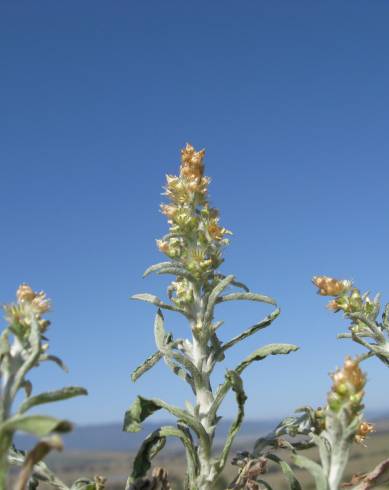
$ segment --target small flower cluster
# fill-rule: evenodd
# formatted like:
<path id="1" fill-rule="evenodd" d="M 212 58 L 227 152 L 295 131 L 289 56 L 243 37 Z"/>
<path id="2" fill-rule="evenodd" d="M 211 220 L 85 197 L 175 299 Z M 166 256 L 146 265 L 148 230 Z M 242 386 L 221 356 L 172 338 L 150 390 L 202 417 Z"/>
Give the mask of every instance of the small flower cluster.
<path id="1" fill-rule="evenodd" d="M 360 293 L 359 289 L 353 287 L 353 282 L 344 279 L 342 280 L 324 276 L 315 276 L 312 280 L 313 284 L 319 288 L 318 293 L 324 296 L 332 296 L 336 297 L 327 304 L 327 308 L 335 312 L 342 311 L 347 315 L 354 313 L 360 313 L 369 317 L 375 312 L 376 306 L 375 302 L 371 299 L 369 297 L 367 293 L 363 294 Z"/>
<path id="2" fill-rule="evenodd" d="M 197 279 L 207 279 L 222 262 L 222 248 L 229 243 L 225 236 L 232 233 L 219 225 L 219 213 L 217 209 L 210 207 L 208 200 L 208 186 L 211 180 L 204 175 L 204 150 L 196 152 L 192 145 L 188 144 L 181 152 L 181 163 L 179 176 L 167 175 L 167 182 L 165 195 L 171 200 L 170 204 L 161 204 L 161 212 L 167 217 L 170 228 L 169 232 L 163 239 L 157 240 L 157 248 Z M 173 300 L 179 305 L 190 302 L 192 297 L 191 286 L 185 278 L 181 277 L 170 286 L 170 292 Z"/>
<path id="3" fill-rule="evenodd" d="M 313 430 L 316 434 L 320 434 L 321 432 L 325 430 L 325 411 L 322 407 L 318 407 L 313 413 L 312 424 L 313 422 Z"/>
<path id="4" fill-rule="evenodd" d="M 318 287 L 318 294 L 325 296 L 339 296 L 344 294 L 348 292 L 352 287 L 352 282 L 348 280 L 340 280 L 326 276 L 314 276 L 312 279 L 313 284 Z"/>
<path id="5" fill-rule="evenodd" d="M 343 367 L 332 374 L 333 385 L 328 396 L 328 407 L 333 413 L 338 413 L 342 410 L 346 411 L 350 423 L 361 415 L 363 407 L 362 402 L 364 394 L 364 387 L 366 383 L 366 376 L 359 367 L 359 361 L 347 357 Z M 363 421 L 359 425 L 355 437 L 355 441 L 359 443 L 363 443 L 368 434 L 373 431 L 373 425 L 367 422 Z"/>
<path id="6" fill-rule="evenodd" d="M 364 442 L 366 438 L 370 433 L 374 432 L 374 425 L 365 421 L 362 421 L 359 425 L 357 432 L 355 436 L 355 441 L 360 444 L 364 445 Z"/>
<path id="7" fill-rule="evenodd" d="M 42 333 L 46 331 L 50 324 L 50 321 L 41 317 L 51 309 L 51 303 L 43 291 L 38 292 L 34 292 L 32 288 L 26 284 L 21 284 L 17 290 L 16 295 L 17 301 L 16 303 L 4 305 L 5 317 L 9 323 L 11 329 L 15 335 L 21 338 L 28 336 L 31 325 L 31 318 L 34 317 L 38 324 Z"/>

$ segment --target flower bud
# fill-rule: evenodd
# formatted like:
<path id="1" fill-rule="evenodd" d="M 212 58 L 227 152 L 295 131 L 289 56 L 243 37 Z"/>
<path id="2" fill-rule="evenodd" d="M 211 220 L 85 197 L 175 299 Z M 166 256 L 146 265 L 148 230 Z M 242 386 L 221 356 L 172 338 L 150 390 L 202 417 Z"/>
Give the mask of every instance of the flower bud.
<path id="1" fill-rule="evenodd" d="M 312 279 L 313 284 L 318 287 L 319 291 L 317 292 L 321 295 L 328 296 L 337 296 L 346 292 L 352 288 L 352 282 L 348 280 L 339 280 L 326 276 L 314 276 Z"/>
<path id="2" fill-rule="evenodd" d="M 37 292 L 35 297 L 32 301 L 31 304 L 34 311 L 39 315 L 43 314 L 49 311 L 51 307 L 51 303 L 49 299 L 46 298 L 46 294 L 42 291 L 38 293 Z"/>
<path id="3" fill-rule="evenodd" d="M 196 179 L 200 179 L 203 175 L 204 168 L 203 159 L 205 154 L 205 150 L 202 150 L 196 153 L 192 145 L 187 144 L 185 148 L 181 152 L 181 164 L 180 175 L 185 178 L 189 180 Z"/>
<path id="4" fill-rule="evenodd" d="M 346 383 L 340 383 L 335 387 L 335 391 L 341 396 L 344 396 L 348 394 L 349 392 L 349 391 L 348 387 Z"/>
<path id="5" fill-rule="evenodd" d="M 189 162 L 195 152 L 194 147 L 188 143 L 187 143 L 184 149 L 181 150 L 181 161 L 184 162 Z"/>
<path id="6" fill-rule="evenodd" d="M 185 228 L 189 228 L 193 227 L 196 223 L 196 218 L 191 214 L 189 210 L 185 209 L 182 209 L 176 213 L 174 217 L 174 223 L 181 227 Z"/>
<path id="7" fill-rule="evenodd" d="M 24 283 L 22 284 L 21 284 L 17 290 L 16 295 L 18 301 L 21 302 L 30 302 L 35 298 L 35 294 L 31 287 L 28 284 Z"/>
<path id="8" fill-rule="evenodd" d="M 365 421 L 362 421 L 359 426 L 357 432 L 355 436 L 355 441 L 360 444 L 365 445 L 363 444 L 366 438 L 370 433 L 374 432 L 374 425 Z"/>
<path id="9" fill-rule="evenodd" d="M 169 249 L 169 245 L 168 242 L 161 240 L 156 240 L 156 243 L 157 247 L 161 252 L 166 254 L 167 253 Z"/>
<path id="10" fill-rule="evenodd" d="M 328 405 L 331 410 L 335 412 L 338 412 L 342 405 L 342 402 L 340 397 L 337 393 L 333 392 L 330 392 L 328 396 Z"/>
<path id="11" fill-rule="evenodd" d="M 218 225 L 217 222 L 213 221 L 214 222 L 210 222 L 208 226 L 208 231 L 211 237 L 215 240 L 221 240 L 226 230 Z"/>
<path id="12" fill-rule="evenodd" d="M 162 204 L 160 205 L 162 214 L 166 215 L 169 218 L 173 218 L 175 214 L 177 211 L 177 207 L 172 205 Z"/>
<path id="13" fill-rule="evenodd" d="M 354 360 L 349 357 L 345 361 L 344 366 L 336 371 L 332 376 L 333 384 L 330 392 L 328 396 L 328 404 L 330 409 L 337 412 L 342 407 L 347 408 L 353 418 L 361 409 L 361 404 L 364 394 L 363 390 L 366 380 L 366 376 L 360 369 L 358 360 Z"/>
<path id="14" fill-rule="evenodd" d="M 339 307 L 336 301 L 337 300 L 332 300 L 327 304 L 327 308 L 335 312 L 339 311 Z"/>
<path id="15" fill-rule="evenodd" d="M 364 391 L 360 391 L 351 395 L 350 395 L 349 399 L 352 405 L 356 407 L 356 406 L 360 406 L 361 403 L 364 395 Z"/>
<path id="16" fill-rule="evenodd" d="M 170 186 L 176 184 L 178 181 L 179 180 L 177 176 L 169 175 L 167 173 L 166 177 L 167 185 Z"/>

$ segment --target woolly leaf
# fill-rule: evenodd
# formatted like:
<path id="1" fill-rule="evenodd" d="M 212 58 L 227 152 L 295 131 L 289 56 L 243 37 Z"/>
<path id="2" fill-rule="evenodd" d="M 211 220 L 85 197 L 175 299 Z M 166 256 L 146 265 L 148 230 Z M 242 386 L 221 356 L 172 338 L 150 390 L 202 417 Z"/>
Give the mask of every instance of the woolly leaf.
<path id="1" fill-rule="evenodd" d="M 237 281 L 234 279 L 231 283 L 231 285 L 242 289 L 246 291 L 247 292 L 251 291 L 250 290 L 244 283 Z M 219 273 L 214 276 L 217 277 L 221 279 L 223 279 L 228 276 L 226 276 L 222 274 Z"/>
<path id="2" fill-rule="evenodd" d="M 144 477 L 151 466 L 151 462 L 154 457 L 162 450 L 165 445 L 166 441 L 166 437 L 161 435 L 159 429 L 146 437 L 134 459 L 131 475 L 127 483 L 132 483 L 139 478 Z"/>
<path id="3" fill-rule="evenodd" d="M 212 319 L 214 306 L 220 293 L 229 286 L 234 279 L 234 275 L 229 275 L 220 281 L 214 288 L 209 295 L 208 298 L 206 309 L 204 316 L 204 322 L 207 323 L 211 321 Z M 246 293 L 241 293 L 244 294 Z"/>
<path id="4" fill-rule="evenodd" d="M 163 262 L 155 264 L 147 268 L 143 275 L 144 278 L 148 276 L 150 274 L 155 272 L 156 273 L 161 270 L 167 267 L 170 267 L 178 265 L 177 264 L 173 262 L 169 261 L 165 261 L 167 262 Z"/>
<path id="5" fill-rule="evenodd" d="M 131 373 L 131 378 L 133 382 L 137 381 L 141 376 L 155 365 L 161 359 L 163 355 L 161 351 L 157 351 L 149 357 Z"/>
<path id="6" fill-rule="evenodd" d="M 147 269 L 143 275 L 145 277 L 154 272 L 158 274 L 170 274 L 175 275 L 181 277 L 185 277 L 192 282 L 196 281 L 192 274 L 179 264 L 172 262 L 163 262 L 158 264 L 153 265 Z"/>
<path id="7" fill-rule="evenodd" d="M 289 464 L 285 461 L 276 455 L 274 454 L 267 454 L 266 457 L 280 466 L 283 473 L 288 482 L 290 490 L 302 490 L 301 486 Z"/>
<path id="8" fill-rule="evenodd" d="M 276 300 L 268 296 L 256 293 L 248 292 L 238 292 L 234 293 L 231 293 L 223 296 L 219 296 L 215 302 L 218 303 L 229 301 L 241 300 L 252 301 L 263 302 L 268 304 L 277 305 Z"/>
<path id="9" fill-rule="evenodd" d="M 26 432 L 27 433 L 32 434 L 38 437 L 43 437 L 48 435 L 53 432 L 67 432 L 72 429 L 72 425 L 68 421 L 56 419 L 52 417 L 36 415 L 15 415 L 0 425 L 0 433 L 12 433 L 16 431 Z"/>
<path id="10" fill-rule="evenodd" d="M 176 344 L 172 340 L 172 335 L 166 332 L 164 328 L 164 318 L 160 309 L 158 309 L 155 319 L 154 326 L 154 333 L 157 346 L 161 352 L 166 363 L 175 374 L 183 379 L 193 387 L 192 376 L 198 378 L 199 374 L 197 369 L 189 358 L 179 352 L 173 350 Z M 158 355 L 156 353 L 156 357 L 150 360 L 151 364 L 157 362 Z M 191 375 L 188 374 L 187 369 Z"/>
<path id="11" fill-rule="evenodd" d="M 224 343 L 221 348 L 223 352 L 250 336 L 254 334 L 258 331 L 263 329 L 269 326 L 280 314 L 280 309 L 277 309 L 269 315 L 265 317 L 265 319 L 249 328 L 240 334 L 229 341 Z"/>
<path id="12" fill-rule="evenodd" d="M 154 326 L 154 330 L 155 340 L 158 348 L 161 350 L 165 347 L 168 335 L 164 328 L 164 318 L 160 309 L 158 309 L 155 319 Z"/>
<path id="13" fill-rule="evenodd" d="M 227 435 L 225 444 L 218 462 L 218 468 L 220 472 L 224 467 L 232 444 L 234 439 L 240 428 L 243 421 L 244 415 L 244 407 L 247 397 L 244 391 L 243 387 L 243 383 L 241 378 L 237 372 L 230 370 L 226 374 L 226 379 L 230 386 L 235 393 L 238 407 L 238 413 L 234 421 L 231 426 Z"/>
<path id="14" fill-rule="evenodd" d="M 125 414 L 123 426 L 123 431 L 128 432 L 138 432 L 142 429 L 141 424 L 143 421 L 155 412 L 163 408 L 153 400 L 144 398 L 138 395 L 130 408 Z"/>
<path id="15" fill-rule="evenodd" d="M 163 357 L 165 362 L 167 365 L 175 375 L 186 381 L 191 387 L 193 391 L 193 380 L 191 376 L 187 373 L 187 371 L 175 362 L 174 363 L 173 357 L 174 357 L 170 350 L 165 351 L 165 352 Z"/>
<path id="16" fill-rule="evenodd" d="M 236 373 L 240 375 L 245 368 L 255 361 L 261 360 L 265 358 L 270 355 L 289 354 L 290 352 L 298 350 L 297 346 L 289 344 L 270 344 L 259 349 L 255 352 L 249 356 L 241 363 L 238 366 L 235 370 Z M 209 414 L 210 418 L 215 417 L 218 409 L 225 397 L 231 387 L 230 381 L 228 379 L 221 385 L 220 385 L 217 391 L 213 402 L 209 410 Z"/>
<path id="17" fill-rule="evenodd" d="M 172 305 L 167 304 L 162 301 L 161 299 L 156 296 L 152 294 L 146 293 L 139 293 L 141 294 L 136 294 L 130 297 L 130 299 L 143 301 L 146 302 L 150 303 L 164 309 L 181 313 L 185 313 L 182 310 Z"/>
<path id="18" fill-rule="evenodd" d="M 186 450 L 188 457 L 188 472 L 192 480 L 192 482 L 197 472 L 198 466 L 198 460 L 196 452 L 191 440 L 182 429 L 169 426 L 164 426 L 147 436 L 140 448 L 134 460 L 132 472 L 127 482 L 127 488 L 138 479 L 144 477 L 151 466 L 151 461 L 163 448 L 166 442 L 166 437 L 176 437 L 181 440 Z"/>
<path id="19" fill-rule="evenodd" d="M 283 355 L 288 354 L 291 352 L 296 351 L 300 348 L 291 344 L 270 344 L 256 350 L 254 353 L 249 356 L 237 366 L 236 371 L 239 374 L 248 366 L 255 361 L 259 361 L 264 359 L 270 355 Z"/>
<path id="20" fill-rule="evenodd" d="M 167 267 L 157 272 L 157 274 L 161 275 L 162 274 L 167 274 L 174 275 L 178 277 L 183 277 L 187 279 L 192 282 L 196 282 L 195 277 L 188 271 L 185 268 L 181 267 Z"/>
<path id="21" fill-rule="evenodd" d="M 316 484 L 316 490 L 329 490 L 328 484 L 326 478 L 322 469 L 320 465 L 304 456 L 298 455 L 293 455 L 293 462 L 299 467 L 307 470 L 311 473 L 315 480 Z"/>
<path id="22" fill-rule="evenodd" d="M 50 392 L 45 392 L 29 398 L 25 399 L 22 403 L 18 411 L 19 413 L 23 413 L 30 409 L 31 407 L 43 404 L 67 399 L 82 395 L 86 395 L 88 394 L 87 390 L 81 387 L 65 387 L 65 388 L 58 390 Z"/>
<path id="23" fill-rule="evenodd" d="M 311 438 L 317 447 L 319 452 L 321 463 L 324 473 L 328 472 L 331 462 L 331 447 L 328 441 L 325 436 L 327 432 L 323 432 L 319 435 L 311 433 Z M 326 420 L 326 424 L 331 419 L 328 412 Z M 347 456 L 348 458 L 348 451 Z"/>
<path id="24" fill-rule="evenodd" d="M 196 432 L 198 436 L 208 443 L 208 436 L 204 428 L 200 422 L 186 411 L 158 399 L 148 399 L 138 396 L 133 403 L 129 410 L 125 414 L 123 429 L 126 432 L 139 432 L 141 429 L 141 424 L 144 420 L 155 412 L 161 409 L 165 409 L 166 410 L 180 420 L 184 422 Z"/>
<path id="25" fill-rule="evenodd" d="M 190 373 L 189 379 L 190 385 L 193 378 L 197 384 L 201 384 L 201 374 L 197 368 L 191 360 L 185 355 L 180 352 L 176 351 L 172 349 L 166 349 L 164 356 L 165 360 L 173 359 L 179 363 Z M 188 375 L 186 371 L 182 369 L 184 375 L 183 377 L 181 372 L 175 373 L 177 374 L 187 381 L 188 381 Z"/>
<path id="26" fill-rule="evenodd" d="M 42 354 L 39 359 L 41 362 L 44 361 L 49 361 L 53 362 L 66 372 L 70 371 L 69 370 L 65 363 L 58 357 L 54 355 L 50 355 Z"/>

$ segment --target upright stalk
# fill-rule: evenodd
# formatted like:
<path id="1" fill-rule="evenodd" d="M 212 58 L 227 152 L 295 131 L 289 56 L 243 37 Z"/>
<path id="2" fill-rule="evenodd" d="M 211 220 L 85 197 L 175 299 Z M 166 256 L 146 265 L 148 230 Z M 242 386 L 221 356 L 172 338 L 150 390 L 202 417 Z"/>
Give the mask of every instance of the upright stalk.
<path id="1" fill-rule="evenodd" d="M 206 363 L 208 352 L 207 345 L 200 339 L 196 339 L 195 334 L 193 337 L 193 360 L 195 365 L 201 374 L 201 382 L 195 385 L 196 403 L 198 407 L 199 420 L 204 428 L 208 435 L 208 443 L 206 444 L 200 440 L 199 443 L 198 454 L 200 465 L 200 474 L 198 480 L 199 488 L 207 489 L 211 488 L 207 482 L 210 478 L 212 471 L 212 465 L 211 461 L 212 453 L 212 446 L 214 431 L 212 422 L 209 418 L 209 410 L 214 400 L 211 387 L 209 374 L 203 370 Z"/>
<path id="2" fill-rule="evenodd" d="M 134 490 L 148 484 L 146 474 L 150 467 L 152 458 L 162 449 L 167 436 L 179 438 L 185 447 L 188 463 L 187 469 L 186 490 L 213 490 L 225 465 L 232 443 L 242 423 L 246 398 L 240 374 L 252 362 L 274 354 L 286 354 L 298 348 L 288 344 L 275 344 L 263 347 L 247 358 L 233 370 L 227 371 L 225 382 L 213 393 L 211 378 L 216 363 L 223 360 L 227 350 L 268 325 L 280 314 L 278 309 L 262 321 L 225 343 L 218 338 L 217 328 L 221 323 L 214 323 L 214 311 L 216 304 L 226 301 L 237 300 L 257 301 L 275 305 L 275 301 L 270 297 L 250 292 L 248 288 L 230 275 L 226 276 L 218 272 L 219 266 L 223 263 L 222 250 L 230 241 L 225 237 L 231 233 L 219 225 L 219 211 L 210 206 L 208 199 L 208 187 L 210 179 L 204 175 L 204 150 L 197 153 L 190 144 L 182 150 L 179 176 L 167 175 L 166 195 L 172 202 L 161 205 L 161 211 L 167 218 L 170 226 L 169 233 L 156 243 L 159 248 L 170 260 L 152 266 L 145 272 L 145 276 L 152 272 L 173 275 L 176 279 L 168 286 L 168 296 L 171 302 L 166 303 L 156 296 L 146 293 L 138 294 L 132 297 L 158 306 L 154 327 L 155 338 L 158 350 L 132 373 L 133 382 L 162 359 L 174 373 L 190 385 L 194 395 L 194 404 L 187 403 L 185 409 L 173 406 L 159 399 L 145 399 L 139 395 L 125 415 L 124 430 L 131 432 L 138 431 L 143 420 L 157 410 L 164 409 L 178 418 L 177 426 L 161 427 L 146 438 L 137 455 L 126 488 Z M 238 409 L 236 418 L 231 425 L 223 448 L 219 455 L 215 454 L 213 446 L 218 410 L 230 389 L 235 393 Z M 161 309 L 166 309 L 183 315 L 189 323 L 191 334 L 190 339 L 176 339 L 164 329 L 164 320 Z M 231 285 L 239 290 L 229 294 L 223 294 Z"/>
<path id="3" fill-rule="evenodd" d="M 1 385 L 0 398 L 0 490 L 6 490 L 8 468 L 10 463 L 23 466 L 16 488 L 25 488 L 27 480 L 34 479 L 37 475 L 45 479 L 49 473 L 46 466 L 40 465 L 38 473 L 35 468 L 51 449 L 58 449 L 62 447 L 60 438 L 56 436 L 51 437 L 53 432 L 65 432 L 70 430 L 72 426 L 69 422 L 42 415 L 29 416 L 28 410 L 33 407 L 47 403 L 86 394 L 86 390 L 79 387 L 67 387 L 55 391 L 32 394 L 33 387 L 28 378 L 30 371 L 45 361 L 52 360 L 60 364 L 60 359 L 47 353 L 48 348 L 47 339 L 44 335 L 50 323 L 43 315 L 49 311 L 51 304 L 44 292 L 35 292 L 28 284 L 22 284 L 16 291 L 16 303 L 7 304 L 3 306 L 7 325 L 0 337 L 0 381 Z M 44 437 L 28 454 L 15 450 L 12 446 L 14 434 L 19 430 L 26 432 L 39 438 Z M 24 398 L 17 407 L 17 402 L 21 391 L 24 391 Z"/>

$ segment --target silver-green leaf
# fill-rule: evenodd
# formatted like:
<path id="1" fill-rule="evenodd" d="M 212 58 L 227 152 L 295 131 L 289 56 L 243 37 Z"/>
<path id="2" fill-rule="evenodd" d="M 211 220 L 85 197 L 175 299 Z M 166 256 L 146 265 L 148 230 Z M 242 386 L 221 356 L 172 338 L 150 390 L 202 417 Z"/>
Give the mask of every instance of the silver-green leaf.
<path id="1" fill-rule="evenodd" d="M 66 387 L 59 390 L 49 392 L 45 392 L 31 397 L 26 398 L 22 403 L 17 413 L 23 413 L 35 406 L 39 405 L 72 398 L 77 396 L 86 395 L 88 394 L 87 390 L 81 387 Z"/>
<path id="2" fill-rule="evenodd" d="M 12 433 L 16 431 L 25 432 L 39 437 L 43 437 L 55 432 L 67 432 L 72 429 L 72 425 L 67 420 L 60 420 L 53 417 L 37 415 L 15 415 L 0 425 L 0 433 Z"/>
<path id="3" fill-rule="evenodd" d="M 258 361 L 262 360 L 271 355 L 285 355 L 298 350 L 299 348 L 298 346 L 291 344 L 283 344 L 270 344 L 260 348 L 253 353 L 249 356 L 237 366 L 236 370 L 239 374 L 254 361 Z"/>

